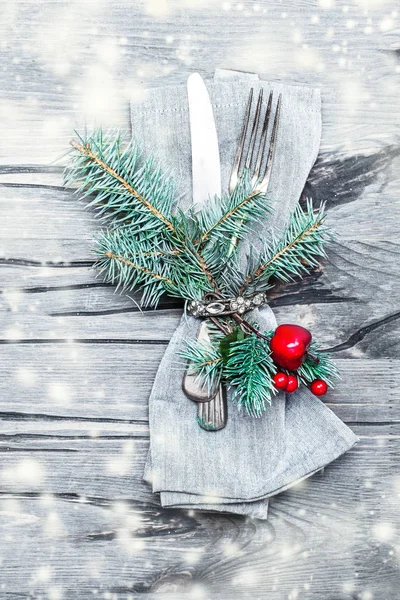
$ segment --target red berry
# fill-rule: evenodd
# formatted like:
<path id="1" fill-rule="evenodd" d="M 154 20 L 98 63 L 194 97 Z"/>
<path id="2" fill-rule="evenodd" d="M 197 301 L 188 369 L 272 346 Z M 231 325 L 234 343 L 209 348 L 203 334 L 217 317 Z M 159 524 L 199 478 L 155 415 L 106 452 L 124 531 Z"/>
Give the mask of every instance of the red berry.
<path id="1" fill-rule="evenodd" d="M 320 379 L 316 379 L 311 383 L 310 388 L 311 392 L 315 395 L 317 396 L 321 396 L 325 394 L 328 390 L 328 386 L 326 382 Z"/>
<path id="2" fill-rule="evenodd" d="M 285 390 L 287 393 L 291 393 L 298 389 L 298 378 L 293 375 L 289 375 L 288 378 L 288 382 L 286 387 Z"/>
<path id="3" fill-rule="evenodd" d="M 273 380 L 274 386 L 278 389 L 285 389 L 288 383 L 288 377 L 285 373 L 281 372 L 278 372 L 274 375 Z"/>

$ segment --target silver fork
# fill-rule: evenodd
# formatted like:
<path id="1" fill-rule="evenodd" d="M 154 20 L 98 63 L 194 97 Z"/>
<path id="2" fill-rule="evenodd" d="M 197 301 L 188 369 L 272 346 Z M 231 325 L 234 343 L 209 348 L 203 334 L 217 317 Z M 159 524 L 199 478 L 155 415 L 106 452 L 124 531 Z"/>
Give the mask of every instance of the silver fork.
<path id="1" fill-rule="evenodd" d="M 271 175 L 278 128 L 279 122 L 282 94 L 279 94 L 275 114 L 265 167 L 263 175 L 260 175 L 266 148 L 268 128 L 270 120 L 273 97 L 272 90 L 269 95 L 265 116 L 262 127 L 260 140 L 255 165 L 253 159 L 255 151 L 263 99 L 263 88 L 260 89 L 254 117 L 248 146 L 245 153 L 245 143 L 250 119 L 254 90 L 251 88 L 247 105 L 243 126 L 236 153 L 229 183 L 229 193 L 233 192 L 243 172 L 242 164 L 246 170 L 251 170 L 252 164 L 254 165 L 251 179 L 252 187 L 264 193 L 267 191 Z M 237 237 L 232 237 L 229 253 L 230 256 L 237 243 Z"/>
<path id="2" fill-rule="evenodd" d="M 273 100 L 273 91 L 269 95 L 265 116 L 263 120 L 257 153 L 256 148 L 263 101 L 263 89 L 261 88 L 259 93 L 254 116 L 252 121 L 250 138 L 246 148 L 246 140 L 251 118 L 254 90 L 251 88 L 245 114 L 244 121 L 236 153 L 229 183 L 229 193 L 233 192 L 243 172 L 243 168 L 252 171 L 251 181 L 253 188 L 266 194 L 271 175 L 276 144 L 281 106 L 282 97 L 280 93 L 278 98 L 266 160 L 265 160 L 267 137 L 271 115 Z M 218 391 L 209 401 L 203 401 L 198 403 L 198 421 L 201 427 L 209 431 L 215 431 L 223 428 L 227 421 L 226 388 L 225 384 L 220 384 Z M 237 243 L 237 237 L 232 237 L 229 254 L 233 251 Z"/>
<path id="3" fill-rule="evenodd" d="M 258 98 L 248 146 L 245 153 L 245 144 L 249 125 L 254 92 L 253 88 L 251 88 L 245 114 L 243 126 L 236 153 L 229 183 L 229 193 L 233 192 L 242 173 L 241 165 L 244 163 L 244 167 L 249 171 L 253 162 L 253 157 L 255 152 L 263 99 L 263 89 L 261 88 Z M 278 98 L 272 130 L 264 172 L 261 179 L 260 174 L 266 147 L 268 129 L 271 113 L 273 98 L 272 90 L 269 95 L 265 116 L 262 127 L 260 141 L 251 181 L 253 186 L 262 192 L 266 192 L 269 184 L 272 168 L 278 128 L 280 113 L 282 94 L 280 93 Z"/>

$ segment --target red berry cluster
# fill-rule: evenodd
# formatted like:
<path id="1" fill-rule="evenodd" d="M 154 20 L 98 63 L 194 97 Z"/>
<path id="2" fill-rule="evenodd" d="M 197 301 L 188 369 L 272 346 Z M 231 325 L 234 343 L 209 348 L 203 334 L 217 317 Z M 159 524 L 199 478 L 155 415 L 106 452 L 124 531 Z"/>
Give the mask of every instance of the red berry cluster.
<path id="1" fill-rule="evenodd" d="M 282 372 L 277 372 L 273 378 L 273 382 L 275 387 L 280 390 L 284 390 L 289 393 L 294 392 L 298 387 L 298 380 L 296 376 L 292 375 L 288 375 Z"/>
<path id="2" fill-rule="evenodd" d="M 306 329 L 300 326 L 287 324 L 278 326 L 270 342 L 271 356 L 276 365 L 290 371 L 295 371 L 301 366 L 305 359 L 312 339 L 311 333 Z M 279 371 L 274 375 L 273 380 L 274 385 L 277 389 L 285 391 L 289 393 L 293 392 L 298 388 L 299 384 L 298 378 L 292 374 L 288 374 Z M 326 382 L 320 379 L 316 379 L 310 385 L 310 389 L 312 393 L 318 396 L 322 396 L 327 392 L 328 386 Z"/>
<path id="3" fill-rule="evenodd" d="M 283 390 L 288 393 L 294 392 L 299 386 L 298 379 L 295 375 L 288 375 L 283 372 L 277 372 L 273 378 L 273 382 L 275 387 L 280 390 Z M 317 396 L 321 396 L 325 394 L 328 390 L 328 386 L 326 382 L 320 379 L 315 379 L 310 385 L 310 389 L 313 394 Z"/>

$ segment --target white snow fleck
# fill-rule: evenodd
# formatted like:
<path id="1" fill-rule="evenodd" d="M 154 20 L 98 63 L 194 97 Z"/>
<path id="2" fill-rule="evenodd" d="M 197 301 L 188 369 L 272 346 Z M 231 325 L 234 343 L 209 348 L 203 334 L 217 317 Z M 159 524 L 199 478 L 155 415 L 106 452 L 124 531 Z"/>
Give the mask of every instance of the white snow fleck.
<path id="1" fill-rule="evenodd" d="M 193 551 L 185 552 L 184 559 L 187 564 L 194 564 L 198 563 L 201 557 L 202 549 L 197 549 L 199 550 Z"/>
<path id="2" fill-rule="evenodd" d="M 19 327 L 13 327 L 6 329 L 3 333 L 3 337 L 9 340 L 18 340 L 23 338 L 23 333 Z"/>
<path id="3" fill-rule="evenodd" d="M 360 596 L 360 600 L 373 600 L 374 595 L 373 595 L 372 591 L 366 590 L 362 592 L 361 592 Z"/>
<path id="4" fill-rule="evenodd" d="M 330 9 L 334 7 L 335 3 L 335 1 L 333 0 L 319 0 L 319 2 L 318 3 L 321 8 L 326 9 Z"/>
<path id="5" fill-rule="evenodd" d="M 387 542 L 394 538 L 395 533 L 395 529 L 393 525 L 389 523 L 380 522 L 375 524 L 373 528 L 373 535 L 378 541 L 383 542 Z"/>
<path id="6" fill-rule="evenodd" d="M 167 0 L 147 0 L 146 5 L 146 12 L 152 16 L 159 18 L 164 17 L 168 15 L 170 11 Z"/>
<path id="7" fill-rule="evenodd" d="M 354 581 L 348 581 L 343 583 L 342 588 L 344 593 L 349 594 L 353 593 L 355 590 L 356 586 Z"/>
<path id="8" fill-rule="evenodd" d="M 18 306 L 19 304 L 22 300 L 22 294 L 19 290 L 11 289 L 5 289 L 2 296 L 4 300 L 8 305 L 10 308 L 12 312 L 14 312 L 18 311 Z"/>
<path id="9" fill-rule="evenodd" d="M 233 585 L 239 585 L 245 584 L 249 586 L 255 585 L 258 580 L 258 574 L 254 571 L 250 569 L 242 569 L 232 580 Z"/>
<path id="10" fill-rule="evenodd" d="M 47 582 L 51 580 L 53 576 L 53 570 L 51 566 L 49 565 L 41 565 L 36 571 L 33 576 L 32 579 L 32 583 Z"/>
<path id="11" fill-rule="evenodd" d="M 54 511 L 49 513 L 45 522 L 44 523 L 43 530 L 45 535 L 50 538 L 55 538 L 60 537 L 65 534 L 65 529 L 61 520 L 57 512 Z"/>
<path id="12" fill-rule="evenodd" d="M 42 464 L 36 460 L 31 458 L 26 458 L 12 466 L 4 468 L 1 474 L 3 480 L 5 480 L 9 482 L 20 483 L 35 485 L 39 485 L 45 480 L 45 470 Z"/>
<path id="13" fill-rule="evenodd" d="M 380 21 L 379 25 L 379 29 L 384 32 L 391 30 L 395 25 L 392 19 L 388 17 L 387 17 Z"/>
<path id="14" fill-rule="evenodd" d="M 54 587 L 50 587 L 48 590 L 48 600 L 62 600 L 63 598 L 63 592 L 61 587 L 56 586 Z"/>
<path id="15" fill-rule="evenodd" d="M 52 401 L 53 401 L 57 404 L 62 405 L 68 405 L 72 396 L 68 387 L 65 383 L 59 383 L 53 382 L 48 384 L 48 395 Z"/>
<path id="16" fill-rule="evenodd" d="M 26 387 L 31 387 L 35 385 L 37 381 L 38 377 L 37 372 L 33 368 L 29 367 L 19 367 L 16 371 L 15 375 L 17 379 L 20 383 Z"/>
<path id="17" fill-rule="evenodd" d="M 240 546 L 236 543 L 229 540 L 223 543 L 222 542 L 222 546 L 223 552 L 225 556 L 230 557 L 236 556 L 240 554 Z"/>
<path id="18" fill-rule="evenodd" d="M 206 589 L 200 584 L 196 583 L 191 586 L 189 590 L 190 598 L 192 598 L 195 600 L 199 599 L 199 600 L 205 597 L 206 597 Z"/>

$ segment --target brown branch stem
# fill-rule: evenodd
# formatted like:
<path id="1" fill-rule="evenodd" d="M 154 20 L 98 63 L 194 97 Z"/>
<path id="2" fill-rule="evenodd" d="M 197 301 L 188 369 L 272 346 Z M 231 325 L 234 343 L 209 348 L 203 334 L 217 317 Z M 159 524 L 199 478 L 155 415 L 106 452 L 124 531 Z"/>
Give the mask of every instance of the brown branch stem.
<path id="1" fill-rule="evenodd" d="M 116 260 L 125 264 L 150 276 L 156 279 L 164 281 L 171 284 L 173 283 L 172 280 L 155 273 L 131 261 L 120 256 L 116 255 L 111 252 L 105 252 L 105 256 L 114 260 Z"/>
<path id="2" fill-rule="evenodd" d="M 308 351 L 306 352 L 307 356 L 317 365 L 318 365 L 320 361 L 319 357 L 312 353 Z"/>
<path id="3" fill-rule="evenodd" d="M 263 334 L 244 319 L 238 314 L 237 313 L 233 313 L 230 317 L 238 323 L 238 324 L 242 325 L 252 332 L 259 338 L 269 341 L 269 338 Z"/>

